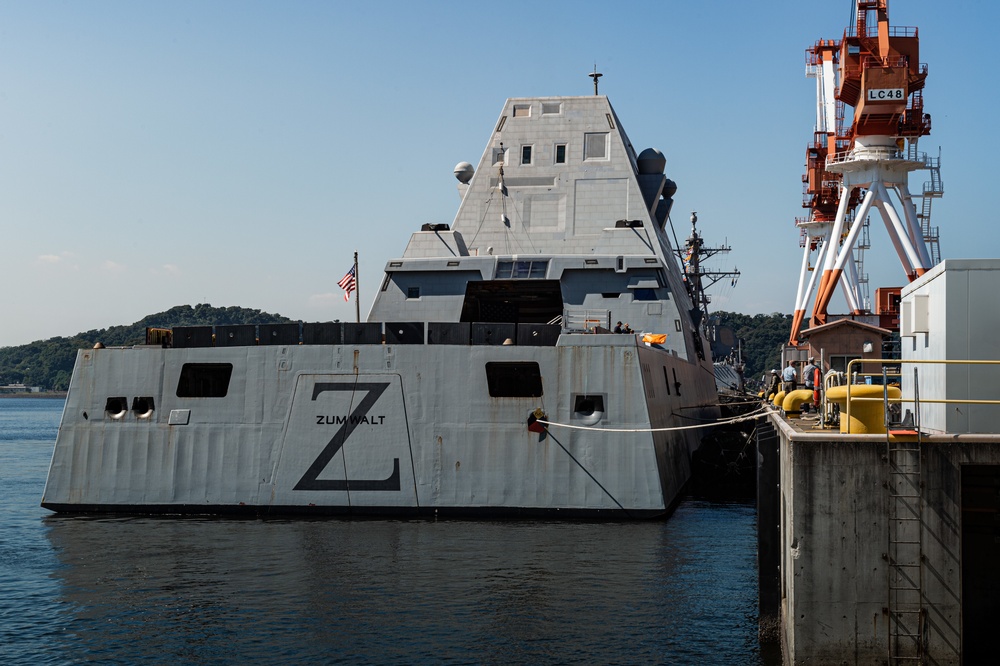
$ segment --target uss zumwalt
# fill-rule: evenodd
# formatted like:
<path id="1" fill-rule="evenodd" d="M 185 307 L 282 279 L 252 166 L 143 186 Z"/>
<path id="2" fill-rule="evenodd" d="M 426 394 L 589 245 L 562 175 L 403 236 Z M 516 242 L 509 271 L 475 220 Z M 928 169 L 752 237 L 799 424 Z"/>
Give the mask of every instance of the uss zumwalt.
<path id="1" fill-rule="evenodd" d="M 367 321 L 173 328 L 169 343 L 79 350 L 41 504 L 52 511 L 272 515 L 303 514 L 654 518 L 670 514 L 691 474 L 690 457 L 705 431 L 682 428 L 714 421 L 719 415 L 710 348 L 693 309 L 667 227 L 675 184 L 664 175 L 665 159 L 657 149 L 635 151 L 606 96 L 508 99 L 477 167 L 461 162 L 456 169 L 461 205 L 452 223 L 427 224 L 413 234 L 401 257 L 388 262 Z M 614 334 L 617 322 L 627 323 L 634 333 Z"/>

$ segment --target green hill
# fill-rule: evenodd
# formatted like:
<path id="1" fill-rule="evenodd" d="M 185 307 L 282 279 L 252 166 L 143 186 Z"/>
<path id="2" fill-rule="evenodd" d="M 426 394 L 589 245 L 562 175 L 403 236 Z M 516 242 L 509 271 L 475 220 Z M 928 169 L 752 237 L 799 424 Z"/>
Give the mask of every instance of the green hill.
<path id="1" fill-rule="evenodd" d="M 720 311 L 712 313 L 713 318 L 717 318 L 720 324 L 730 327 L 736 337 L 742 339 L 742 352 L 745 365 L 745 376 L 747 380 L 759 380 L 762 374 L 772 369 L 781 369 L 781 351 L 788 338 L 791 329 L 792 317 L 781 313 L 750 315 Z"/>
<path id="2" fill-rule="evenodd" d="M 292 321 L 285 316 L 235 306 L 219 308 L 206 304 L 176 306 L 165 312 L 149 315 L 136 323 L 82 332 L 70 337 L 56 337 L 19 346 L 0 348 L 0 385 L 22 383 L 29 386 L 40 386 L 46 390 L 63 391 L 67 389 L 78 349 L 91 348 L 99 341 L 107 346 L 121 346 L 145 343 L 146 327 L 172 328 L 176 326 L 278 323 Z"/>

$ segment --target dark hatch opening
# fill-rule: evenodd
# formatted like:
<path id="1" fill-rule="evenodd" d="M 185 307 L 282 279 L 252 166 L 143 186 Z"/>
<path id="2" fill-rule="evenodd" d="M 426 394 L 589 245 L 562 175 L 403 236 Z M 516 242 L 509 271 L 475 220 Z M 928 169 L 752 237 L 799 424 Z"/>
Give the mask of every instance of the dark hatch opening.
<path id="1" fill-rule="evenodd" d="M 493 397 L 541 397 L 543 393 L 539 364 L 535 362 L 487 362 L 486 367 L 489 395 Z"/>
<path id="2" fill-rule="evenodd" d="M 177 397 L 186 398 L 217 398 L 226 397 L 234 365 L 230 363 L 185 363 L 182 367 L 176 390 Z"/>
<path id="3" fill-rule="evenodd" d="M 563 314 L 563 304 L 559 281 L 555 280 L 500 280 L 468 282 L 461 317 L 461 322 L 547 323 Z"/>
<path id="4" fill-rule="evenodd" d="M 996 656 L 996 619 L 1000 613 L 1000 569 L 995 565 L 1000 558 L 1000 471 L 1000 465 L 961 465 L 961 498 L 962 512 L 961 537 L 962 625 L 962 653 L 964 663 L 992 663 Z"/>

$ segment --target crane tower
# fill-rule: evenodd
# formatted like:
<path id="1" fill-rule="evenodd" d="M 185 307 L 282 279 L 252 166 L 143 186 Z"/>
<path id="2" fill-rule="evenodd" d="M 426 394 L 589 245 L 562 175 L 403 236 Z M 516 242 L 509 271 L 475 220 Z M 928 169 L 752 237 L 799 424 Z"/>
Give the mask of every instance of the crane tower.
<path id="1" fill-rule="evenodd" d="M 812 143 L 808 145 L 803 204 L 809 214 L 796 220 L 803 252 L 789 345 L 797 345 L 807 307 L 814 293 L 812 325 L 826 324 L 828 303 L 839 285 L 852 314 L 868 313 L 867 277 L 863 269 L 863 253 L 867 243 L 868 217 L 873 208 L 881 216 L 907 279 L 916 279 L 939 261 L 937 229 L 930 226 L 930 203 L 943 193 L 939 169 L 941 160 L 916 151 L 919 138 L 930 133 L 931 117 L 923 112 L 923 92 L 928 66 L 919 62 L 919 41 L 916 27 L 889 27 L 887 0 L 854 0 L 855 25 L 847 27 L 841 40 L 819 40 L 806 51 L 806 75 L 816 79 L 816 124 Z M 927 169 L 932 173 L 921 194 L 920 213 L 908 185 L 909 172 Z M 845 118 L 847 108 L 852 110 L 849 126 Z"/>

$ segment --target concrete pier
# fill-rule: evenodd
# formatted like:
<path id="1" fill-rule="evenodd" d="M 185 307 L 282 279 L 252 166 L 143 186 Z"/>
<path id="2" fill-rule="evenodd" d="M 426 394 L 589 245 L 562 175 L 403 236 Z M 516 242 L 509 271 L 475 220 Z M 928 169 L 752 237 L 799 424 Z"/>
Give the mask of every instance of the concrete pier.
<path id="1" fill-rule="evenodd" d="M 775 409 L 760 432 L 760 507 L 762 640 L 778 615 L 784 662 L 794 664 L 992 663 L 995 653 L 995 626 L 1000 606 L 1000 434 L 851 435 L 817 427 L 817 420 L 789 419 Z M 774 551 L 778 551 L 778 589 L 772 591 Z M 768 432 L 776 434 L 777 459 L 769 465 L 769 450 L 776 446 Z M 770 528 L 773 505 L 778 507 L 777 529 Z"/>

